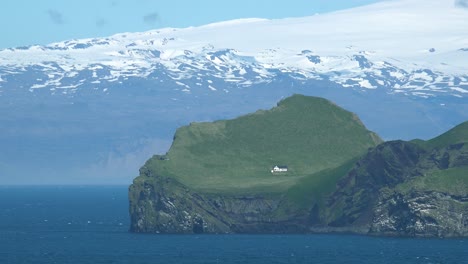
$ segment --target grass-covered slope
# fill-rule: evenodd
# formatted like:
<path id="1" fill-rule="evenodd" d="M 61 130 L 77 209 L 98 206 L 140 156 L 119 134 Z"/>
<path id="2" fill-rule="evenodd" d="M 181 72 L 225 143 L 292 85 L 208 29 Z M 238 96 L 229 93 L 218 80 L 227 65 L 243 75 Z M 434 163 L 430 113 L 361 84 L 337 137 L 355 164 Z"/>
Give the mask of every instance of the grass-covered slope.
<path id="1" fill-rule="evenodd" d="M 342 164 L 363 154 L 371 147 L 375 146 L 381 142 L 379 137 L 366 129 L 355 115 L 324 99 L 299 95 L 295 95 L 279 102 L 277 106 L 270 110 L 263 110 L 231 120 L 208 123 L 193 123 L 177 130 L 173 144 L 165 156 L 155 156 L 144 166 L 156 175 L 173 178 L 193 189 L 206 192 L 228 192 L 267 193 L 282 192 L 299 182 L 302 178 L 324 170 L 341 166 Z M 270 169 L 276 165 L 286 165 L 290 170 L 286 173 L 271 174 Z"/>
<path id="2" fill-rule="evenodd" d="M 428 157 L 421 166 L 424 170 L 423 177 L 418 177 L 411 180 L 400 185 L 400 190 L 405 190 L 412 189 L 428 191 L 436 191 L 458 195 L 468 195 L 468 122 L 464 122 L 443 134 L 433 139 L 418 144 L 426 148 Z"/>
<path id="3" fill-rule="evenodd" d="M 464 122 L 443 134 L 426 142 L 425 146 L 432 148 L 439 148 L 457 144 L 462 143 L 467 143 L 468 141 L 468 122 Z"/>

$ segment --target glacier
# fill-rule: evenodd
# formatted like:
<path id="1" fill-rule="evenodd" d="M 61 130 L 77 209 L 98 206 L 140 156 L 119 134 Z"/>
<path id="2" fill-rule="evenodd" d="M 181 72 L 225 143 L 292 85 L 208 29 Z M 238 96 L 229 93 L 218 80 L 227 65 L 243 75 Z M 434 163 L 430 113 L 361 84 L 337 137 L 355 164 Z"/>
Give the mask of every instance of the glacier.
<path id="1" fill-rule="evenodd" d="M 35 71 L 47 77 L 34 80 L 29 85 L 30 91 L 39 88 L 76 89 L 88 82 L 104 79 L 108 82 L 115 82 L 131 77 L 147 78 L 152 73 L 163 70 L 174 79 L 188 81 L 197 76 L 215 76 L 243 87 L 262 82 L 270 82 L 276 75 L 275 71 L 295 73 L 294 77 L 298 79 L 329 79 L 348 88 L 352 87 L 369 89 L 384 88 L 393 93 L 404 93 L 409 95 L 428 97 L 447 92 L 455 96 L 465 96 L 468 91 L 468 33 L 468 11 L 452 1 L 441 1 L 402 0 L 383 2 L 353 9 L 309 17 L 273 20 L 259 19 L 242 19 L 183 29 L 169 28 L 138 33 L 117 34 L 111 37 L 65 41 L 44 46 L 33 46 L 0 50 L 0 75 L 4 80 L 3 87 L 8 86 L 8 76 Z M 90 71 L 95 78 L 80 79 L 75 77 L 85 71 Z M 97 74 L 100 69 L 107 72 Z"/>

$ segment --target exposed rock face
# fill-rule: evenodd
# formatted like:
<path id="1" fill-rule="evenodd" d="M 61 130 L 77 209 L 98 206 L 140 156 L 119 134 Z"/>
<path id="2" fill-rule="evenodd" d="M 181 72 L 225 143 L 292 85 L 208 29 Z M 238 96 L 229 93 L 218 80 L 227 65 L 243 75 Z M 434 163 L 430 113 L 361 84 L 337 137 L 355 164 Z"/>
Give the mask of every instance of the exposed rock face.
<path id="1" fill-rule="evenodd" d="M 307 215 L 300 217 L 293 215 L 289 218 L 279 218 L 275 213 L 280 207 L 281 197 L 247 196 L 224 196 L 217 194 L 200 194 L 195 192 L 173 179 L 152 175 L 144 166 L 140 171 L 143 175 L 150 176 L 154 180 L 151 184 L 147 182 L 135 183 L 130 187 L 130 200 L 131 232 L 188 234 L 197 233 L 290 233 L 307 232 L 307 225 L 303 222 Z"/>
<path id="2" fill-rule="evenodd" d="M 350 225 L 368 225 L 372 219 L 372 212 L 375 201 L 378 199 L 381 189 L 386 186 L 393 187 L 411 177 L 415 173 L 414 168 L 424 150 L 412 144 L 401 141 L 395 141 L 382 144 L 377 147 L 366 156 L 356 163 L 354 169 L 349 172 L 348 176 L 338 183 L 338 188 L 329 199 L 328 210 L 334 214 L 329 217 L 330 220 L 329 225 L 338 227 Z"/>
<path id="3" fill-rule="evenodd" d="M 438 192 L 426 192 L 412 191 L 407 194 L 395 193 L 384 193 L 380 196 L 377 204 L 373 210 L 373 219 L 371 224 L 370 233 L 397 236 L 437 237 L 447 237 L 468 236 L 468 196 L 460 197 Z"/>
<path id="4" fill-rule="evenodd" d="M 141 184 L 133 184 L 130 188 L 130 196 L 135 195 L 130 198 L 131 231 L 136 232 L 163 233 L 224 233 L 229 231 L 230 222 L 223 222 L 222 215 L 212 215 L 213 207 L 204 197 L 192 192 L 187 188 L 173 179 L 153 176 L 153 183 L 142 182 Z M 148 175 L 152 173 L 143 167 L 140 172 L 144 175 Z"/>
<path id="5" fill-rule="evenodd" d="M 383 143 L 371 151 L 357 163 L 347 176 L 339 182 L 337 190 L 330 196 L 328 205 L 325 210 L 329 220 L 328 225 L 335 227 L 354 227 L 361 230 L 366 229 L 368 234 L 385 235 L 427 237 L 441 237 L 468 236 L 468 190 L 464 184 L 456 185 L 452 184 L 448 192 L 439 191 L 429 186 L 419 186 L 418 182 L 426 177 L 428 173 L 466 166 L 468 150 L 466 144 L 458 144 L 439 149 L 426 150 L 422 147 L 412 143 L 400 141 Z"/>

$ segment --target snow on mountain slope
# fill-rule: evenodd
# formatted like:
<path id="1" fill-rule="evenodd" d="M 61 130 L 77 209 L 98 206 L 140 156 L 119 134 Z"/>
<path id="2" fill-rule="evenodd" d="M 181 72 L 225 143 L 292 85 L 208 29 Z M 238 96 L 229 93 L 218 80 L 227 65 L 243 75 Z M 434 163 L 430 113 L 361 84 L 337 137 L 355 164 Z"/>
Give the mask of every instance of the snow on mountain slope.
<path id="1" fill-rule="evenodd" d="M 86 39 L 65 41 L 44 46 L 31 46 L 0 51 L 0 89 L 5 93 L 10 84 L 14 85 L 14 75 L 33 75 L 38 77 L 23 84 L 23 88 L 34 89 L 49 89 L 54 93 L 57 89 L 73 91 L 83 86 L 101 83 L 123 82 L 131 77 L 150 78 L 163 72 L 183 88 L 181 92 L 190 92 L 194 89 L 205 89 L 215 92 L 220 91 L 210 86 L 206 79 L 213 77 L 244 87 L 257 83 L 266 83 L 277 77 L 279 73 L 291 76 L 296 79 L 327 79 L 346 87 L 369 89 L 386 88 L 391 93 L 403 93 L 425 97 L 447 94 L 464 98 L 468 92 L 468 9 L 462 7 L 464 2 L 449 0 L 390 0 L 367 6 L 315 16 L 275 20 L 257 19 L 243 19 L 181 29 L 168 28 L 139 33 L 124 33 L 105 38 Z"/>

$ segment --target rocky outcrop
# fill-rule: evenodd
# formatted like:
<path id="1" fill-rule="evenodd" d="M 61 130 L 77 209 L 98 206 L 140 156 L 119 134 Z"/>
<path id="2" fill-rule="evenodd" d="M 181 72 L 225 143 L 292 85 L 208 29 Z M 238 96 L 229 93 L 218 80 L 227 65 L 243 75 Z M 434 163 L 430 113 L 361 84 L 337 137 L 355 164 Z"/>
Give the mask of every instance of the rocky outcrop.
<path id="1" fill-rule="evenodd" d="M 330 196 L 327 206 L 324 210 L 327 216 L 327 225 L 338 228 L 353 227 L 357 230 L 366 230 L 365 233 L 379 235 L 428 237 L 443 237 L 468 236 L 468 189 L 462 184 L 448 183 L 448 191 L 442 192 L 432 187 L 416 184 L 435 171 L 443 172 L 450 169 L 466 166 L 468 150 L 464 143 L 452 145 L 444 148 L 427 149 L 414 143 L 399 141 L 394 141 L 382 144 L 372 150 L 356 164 L 354 168 L 338 184 L 337 190 Z"/>
<path id="2" fill-rule="evenodd" d="M 198 193 L 171 178 L 154 175 L 144 167 L 139 172 L 146 177 L 146 181 L 134 182 L 129 189 L 130 200 L 131 232 L 182 234 L 206 233 L 294 233 L 307 232 L 307 216 L 290 215 L 290 217 L 279 217 L 277 213 L 281 207 L 281 196 L 273 196 L 267 197 L 259 195 L 251 196 L 236 196 Z"/>
<path id="3" fill-rule="evenodd" d="M 330 197 L 327 205 L 328 221 L 328 225 L 336 227 L 367 225 L 372 221 L 372 211 L 376 201 L 379 197 L 380 191 L 383 187 L 393 187 L 418 174 L 415 168 L 421 157 L 426 152 L 416 145 L 402 141 L 394 141 L 382 144 L 370 151 L 367 155 L 357 162 L 352 170 L 338 184 L 337 190 Z"/>
<path id="4" fill-rule="evenodd" d="M 392 192 L 382 194 L 373 210 L 373 217 L 369 232 L 369 234 L 399 236 L 432 237 L 461 237 L 468 236 L 468 196 L 454 196 L 446 193 L 434 192 L 422 192 L 413 190 L 407 194 Z"/>
<path id="5" fill-rule="evenodd" d="M 131 231 L 135 232 L 154 233 L 224 233 L 229 232 L 231 223 L 220 214 L 213 215 L 215 209 L 206 197 L 193 193 L 190 189 L 173 179 L 152 175 L 150 171 L 143 167 L 140 171 L 141 175 L 150 176 L 151 181 L 135 182 L 130 188 L 130 201 Z"/>

